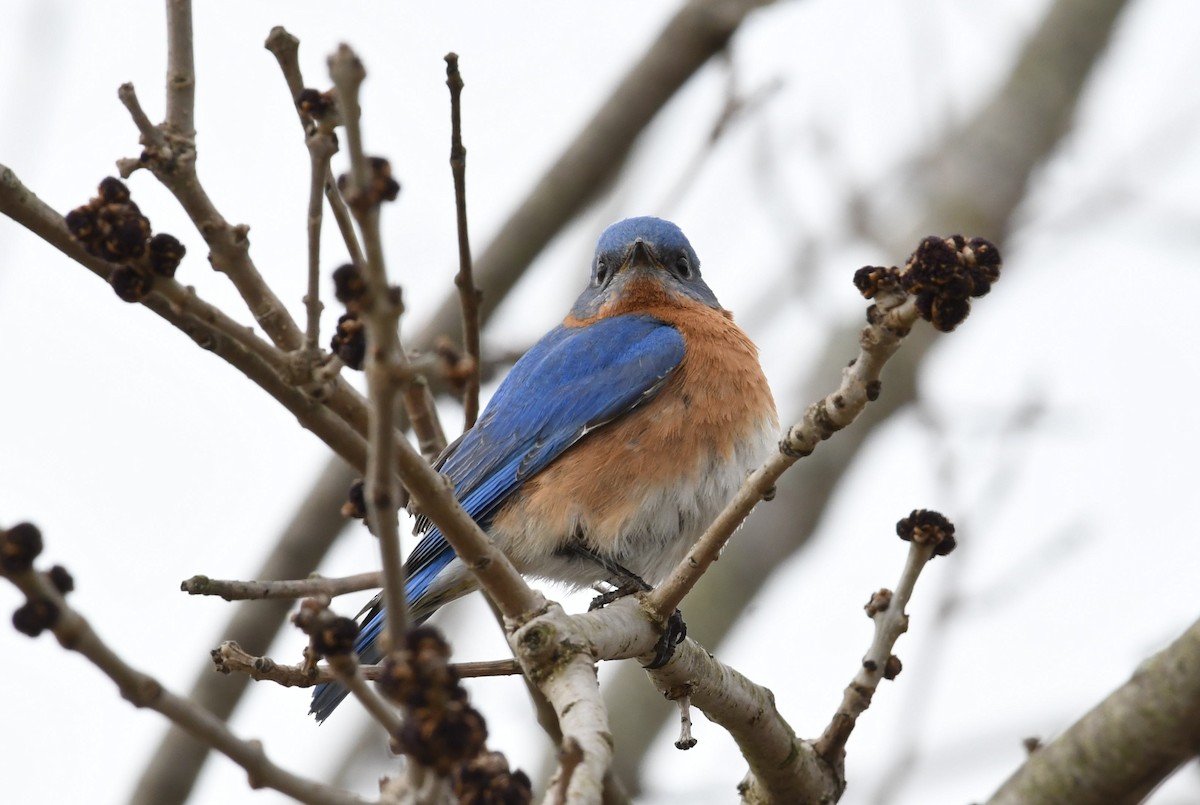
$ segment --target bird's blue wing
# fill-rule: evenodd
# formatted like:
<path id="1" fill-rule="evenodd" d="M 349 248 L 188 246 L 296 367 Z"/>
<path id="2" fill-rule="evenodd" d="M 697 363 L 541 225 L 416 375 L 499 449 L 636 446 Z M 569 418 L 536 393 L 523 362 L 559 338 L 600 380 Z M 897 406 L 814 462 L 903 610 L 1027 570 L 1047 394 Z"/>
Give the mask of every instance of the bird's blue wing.
<path id="1" fill-rule="evenodd" d="M 476 426 L 463 437 L 456 450 L 447 457 L 441 469 L 454 483 L 456 494 L 466 511 L 483 526 L 519 484 L 545 467 L 588 432 L 622 415 L 652 396 L 684 357 L 684 342 L 678 330 L 647 315 L 625 315 L 602 320 L 582 328 L 558 327 L 550 332 L 519 360 L 492 398 Z M 418 528 L 431 530 L 409 557 L 409 575 L 418 575 L 428 563 L 450 548 L 426 519 L 418 518 Z"/>
<path id="2" fill-rule="evenodd" d="M 589 432 L 626 413 L 653 396 L 684 357 L 684 341 L 677 329 L 646 315 L 626 315 L 600 320 L 583 328 L 559 326 L 546 335 L 514 365 L 474 427 L 442 456 L 439 469 L 448 475 L 465 510 L 483 527 L 522 482 L 541 470 Z M 432 580 L 454 559 L 454 551 L 439 530 L 425 518 L 417 516 L 417 529 L 428 532 L 408 558 L 406 594 L 418 622 L 429 616 L 433 609 L 419 605 Z M 385 619 L 378 597 L 369 607 L 355 648 L 365 663 L 380 659 L 376 644 Z M 322 685 L 315 692 L 312 710 L 322 721 L 346 694 L 340 686 Z"/>

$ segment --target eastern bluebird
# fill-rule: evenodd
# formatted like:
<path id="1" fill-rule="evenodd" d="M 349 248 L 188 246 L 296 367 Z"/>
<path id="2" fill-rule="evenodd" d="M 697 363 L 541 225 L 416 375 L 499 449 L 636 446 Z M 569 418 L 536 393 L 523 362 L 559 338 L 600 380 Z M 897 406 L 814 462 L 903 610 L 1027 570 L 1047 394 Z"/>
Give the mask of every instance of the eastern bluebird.
<path id="1" fill-rule="evenodd" d="M 779 432 L 775 406 L 754 347 L 700 276 L 698 256 L 678 226 L 654 217 L 638 217 L 612 224 L 600 237 L 591 268 L 591 280 L 565 319 L 521 357 L 497 390 L 475 426 L 447 449 L 436 466 L 452 480 L 460 504 L 498 543 L 522 573 L 585 587 L 604 582 L 625 593 L 661 581 L 771 450 Z M 417 530 L 427 532 L 407 560 L 406 593 L 413 623 L 422 622 L 441 606 L 477 588 L 477 583 L 435 525 L 418 515 Z M 366 610 L 356 648 L 363 663 L 378 662 L 384 613 L 378 596 Z M 341 686 L 326 683 L 315 690 L 310 711 L 322 722 L 347 694 Z"/>

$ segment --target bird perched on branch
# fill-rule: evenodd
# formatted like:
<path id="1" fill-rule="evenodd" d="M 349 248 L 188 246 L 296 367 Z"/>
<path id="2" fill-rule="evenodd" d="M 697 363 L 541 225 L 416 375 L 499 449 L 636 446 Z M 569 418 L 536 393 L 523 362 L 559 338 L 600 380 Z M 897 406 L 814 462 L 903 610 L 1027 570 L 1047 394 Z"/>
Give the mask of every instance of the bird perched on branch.
<path id="1" fill-rule="evenodd" d="M 754 346 L 701 278 L 699 258 L 679 227 L 665 220 L 643 216 L 612 224 L 599 238 L 588 285 L 565 318 L 519 360 L 497 390 L 476 425 L 446 450 L 437 467 L 451 479 L 461 505 L 498 543 L 522 573 L 584 586 L 607 583 L 618 593 L 636 592 L 662 580 L 771 450 L 779 434 L 775 406 Z M 417 529 L 427 532 L 407 560 L 406 594 L 413 622 L 420 623 L 444 604 L 478 588 L 475 580 L 434 524 L 418 516 Z M 378 662 L 385 613 L 379 597 L 368 607 L 356 648 L 363 662 Z M 322 722 L 347 694 L 338 684 L 317 687 L 310 710 Z"/>

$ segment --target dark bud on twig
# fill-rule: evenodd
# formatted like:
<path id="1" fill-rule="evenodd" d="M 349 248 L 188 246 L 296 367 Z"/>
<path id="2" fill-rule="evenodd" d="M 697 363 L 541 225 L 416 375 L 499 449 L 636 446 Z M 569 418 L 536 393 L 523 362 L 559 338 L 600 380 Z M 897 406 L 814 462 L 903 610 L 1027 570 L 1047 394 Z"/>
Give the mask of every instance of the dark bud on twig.
<path id="1" fill-rule="evenodd" d="M 359 633 L 359 627 L 353 619 L 345 617 L 333 617 L 320 624 L 320 628 L 311 634 L 313 647 L 324 656 L 333 656 L 350 654 L 354 649 L 354 645 Z"/>
<path id="2" fill-rule="evenodd" d="M 500 752 L 483 752 L 454 768 L 451 780 L 457 801 L 474 805 L 525 805 L 532 801 L 532 787 L 528 776 L 520 770 L 511 771 L 506 757 Z"/>
<path id="3" fill-rule="evenodd" d="M 932 510 L 914 510 L 910 515 L 897 523 L 897 533 L 901 539 L 919 544 L 934 546 L 934 556 L 949 554 L 956 546 L 955 527 L 944 515 Z"/>
<path id="4" fill-rule="evenodd" d="M 392 654 L 385 659 L 383 671 L 377 683 L 383 693 L 394 701 L 410 709 L 425 708 L 438 709 L 453 701 L 466 701 L 467 694 L 460 684 L 457 672 L 449 662 L 451 651 L 450 646 L 435 628 L 427 626 L 412 628 L 406 637 L 405 651 L 397 658 Z"/>
<path id="5" fill-rule="evenodd" d="M 448 775 L 455 765 L 480 753 L 485 746 L 487 737 L 486 723 L 480 713 L 468 704 L 459 701 L 449 703 L 441 709 L 421 708 L 408 711 L 397 739 L 401 750 L 419 763 L 433 769 L 439 775 Z"/>
<path id="6" fill-rule="evenodd" d="M 335 332 L 331 339 L 330 348 L 332 352 L 338 356 L 347 367 L 361 371 L 366 352 L 366 334 L 364 326 L 355 313 L 346 313 L 339 318 Z"/>
<path id="7" fill-rule="evenodd" d="M 150 223 L 133 202 L 127 202 L 123 204 L 107 204 L 98 211 L 98 231 L 101 237 L 99 245 L 100 256 L 112 262 L 121 263 L 141 257 L 145 252 L 146 243 L 151 233 Z"/>
<path id="8" fill-rule="evenodd" d="M 892 591 L 886 588 L 882 588 L 873 594 L 864 608 L 868 617 L 873 618 L 878 614 L 887 610 L 891 603 L 893 595 Z"/>
<path id="9" fill-rule="evenodd" d="M 905 290 L 916 297 L 916 304 L 921 316 L 932 323 L 936 329 L 945 332 L 952 330 L 966 318 L 970 311 L 970 298 L 986 295 L 1000 276 L 1001 260 L 997 247 L 984 239 L 976 238 L 968 242 L 962 235 L 957 235 L 944 239 L 932 236 L 923 239 L 900 273 L 900 280 Z"/>
<path id="10" fill-rule="evenodd" d="M 33 562 L 42 551 L 44 546 L 40 530 L 31 523 L 24 522 L 15 525 L 6 530 L 0 530 L 0 566 L 6 573 L 19 573 L 29 569 Z"/>
<path id="11" fill-rule="evenodd" d="M 338 177 L 338 189 L 347 197 L 347 201 L 352 204 L 364 204 L 368 206 L 378 206 L 384 201 L 393 201 L 399 196 L 400 184 L 393 178 L 390 163 L 387 159 L 380 157 L 368 157 L 367 161 L 370 173 L 367 179 L 367 186 L 360 189 L 353 199 L 347 194 L 351 177 L 347 173 Z"/>
<path id="12" fill-rule="evenodd" d="M 74 580 L 70 573 L 61 565 L 54 565 L 47 573 L 47 577 L 60 594 L 65 595 L 74 590 Z"/>
<path id="13" fill-rule="evenodd" d="M 103 204 L 123 204 L 129 202 L 131 197 L 127 186 L 120 180 L 115 177 L 108 176 L 104 178 L 100 183 L 98 187 L 99 199 Z"/>
<path id="14" fill-rule="evenodd" d="M 353 306 L 357 308 L 356 304 L 365 296 L 367 289 L 366 282 L 358 268 L 352 264 L 343 264 L 333 271 L 333 277 L 336 299 L 349 308 Z"/>
<path id="15" fill-rule="evenodd" d="M 893 680 L 898 676 L 902 669 L 902 664 L 898 657 L 894 655 L 890 655 L 885 664 L 882 674 L 883 678 L 887 680 Z"/>
<path id="16" fill-rule="evenodd" d="M 363 479 L 355 479 L 349 487 L 346 500 L 341 509 L 341 513 L 344 517 L 364 520 L 367 516 L 367 508 L 365 500 Z"/>
<path id="17" fill-rule="evenodd" d="M 46 600 L 30 600 L 16 610 L 12 617 L 13 626 L 20 632 L 30 637 L 37 637 L 45 630 L 53 628 L 59 617 L 59 608 L 53 603 Z"/>
<path id="18" fill-rule="evenodd" d="M 186 252 L 185 246 L 173 236 L 164 232 L 153 236 L 149 243 L 149 265 L 153 273 L 168 278 L 172 278 Z"/>
<path id="19" fill-rule="evenodd" d="M 324 118 L 327 114 L 335 109 L 334 97 L 331 91 L 323 93 L 313 88 L 305 88 L 299 92 L 295 100 L 297 108 L 305 114 L 315 119 Z"/>
<path id="20" fill-rule="evenodd" d="M 162 234 L 153 237 L 150 222 L 131 199 L 128 187 L 118 179 L 108 176 L 99 185 L 98 194 L 86 204 L 71 211 L 66 215 L 65 222 L 70 233 L 90 254 L 120 266 L 113 272 L 110 281 L 117 295 L 124 301 L 137 302 L 144 298 L 153 287 L 153 275 L 173 277 L 186 249 L 172 235 Z"/>
<path id="21" fill-rule="evenodd" d="M 110 283 L 118 297 L 127 303 L 137 303 L 147 296 L 153 287 L 153 277 L 132 266 L 119 266 L 113 270 L 110 276 Z"/>
<path id="22" fill-rule="evenodd" d="M 868 299 L 872 299 L 879 293 L 884 291 L 893 290 L 899 286 L 898 269 L 878 266 L 868 266 L 860 269 L 854 274 L 853 282 L 863 296 Z"/>
<path id="23" fill-rule="evenodd" d="M 96 211 L 89 204 L 69 211 L 64 219 L 70 233 L 75 239 L 82 242 L 86 247 L 95 240 L 97 224 Z M 92 252 L 92 248 L 88 248 L 88 252 Z"/>
<path id="24" fill-rule="evenodd" d="M 371 170 L 371 182 L 370 193 L 373 200 L 377 197 L 381 201 L 394 201 L 398 196 L 400 189 L 399 183 L 393 178 L 390 163 L 387 159 L 380 157 L 371 157 L 367 159 Z"/>

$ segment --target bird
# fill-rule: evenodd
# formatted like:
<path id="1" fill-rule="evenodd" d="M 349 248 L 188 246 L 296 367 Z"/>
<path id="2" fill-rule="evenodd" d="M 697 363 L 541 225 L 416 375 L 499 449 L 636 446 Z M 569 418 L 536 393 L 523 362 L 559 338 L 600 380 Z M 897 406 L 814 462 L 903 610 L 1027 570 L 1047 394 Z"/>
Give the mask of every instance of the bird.
<path id="1" fill-rule="evenodd" d="M 458 501 L 525 575 L 586 587 L 609 584 L 610 596 L 648 589 L 663 579 L 776 445 L 779 427 L 775 404 L 754 345 L 701 277 L 698 255 L 678 225 L 657 217 L 632 217 L 610 225 L 599 237 L 588 284 L 565 317 L 514 364 L 474 426 L 446 449 L 434 466 L 451 480 Z M 417 513 L 416 530 L 425 534 L 407 558 L 405 591 L 412 623 L 422 623 L 443 605 L 478 588 L 477 582 L 435 525 Z M 355 648 L 362 663 L 379 662 L 385 613 L 380 595 L 360 613 L 361 629 Z M 335 682 L 316 687 L 309 712 L 323 722 L 348 692 Z"/>

